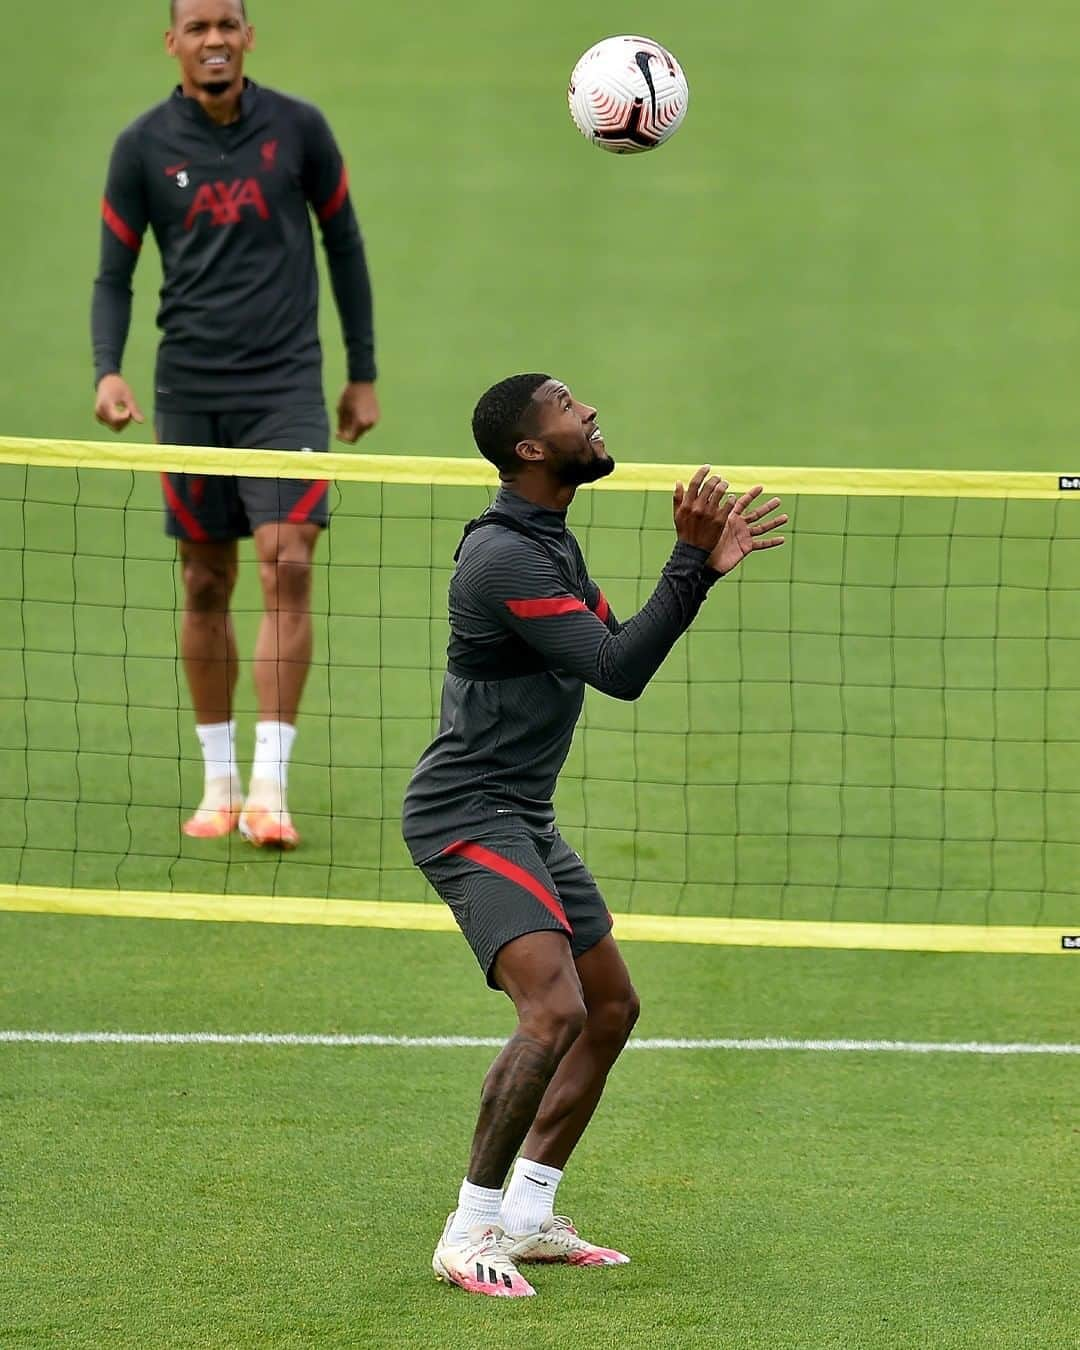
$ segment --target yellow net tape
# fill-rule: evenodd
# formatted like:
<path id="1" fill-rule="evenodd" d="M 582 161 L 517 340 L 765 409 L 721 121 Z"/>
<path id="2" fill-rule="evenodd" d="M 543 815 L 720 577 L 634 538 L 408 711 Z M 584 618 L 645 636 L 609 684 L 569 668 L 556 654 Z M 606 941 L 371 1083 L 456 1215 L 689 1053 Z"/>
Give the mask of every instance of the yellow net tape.
<path id="1" fill-rule="evenodd" d="M 476 454 L 460 458 L 372 455 L 361 453 L 311 453 L 6 437 L 0 437 L 0 463 L 30 465 L 34 467 L 216 473 L 272 478 L 280 477 L 423 486 L 496 486 L 494 468 Z M 998 472 L 717 465 L 736 489 L 762 482 L 768 490 L 782 495 L 897 496 L 1080 500 L 1080 475 L 1039 472 Z M 617 473 L 593 486 L 600 491 L 671 491 L 676 479 L 685 482 L 698 466 L 620 462 Z"/>
<path id="2" fill-rule="evenodd" d="M 1060 929 L 1048 927 L 942 924 L 827 922 L 633 914 L 615 914 L 615 932 L 620 941 L 859 950 L 1048 955 L 1064 953 Z M 308 898 L 54 888 L 22 885 L 0 885 L 0 911 L 196 921 L 363 927 L 436 932 L 458 931 L 449 909 L 437 904 Z"/>

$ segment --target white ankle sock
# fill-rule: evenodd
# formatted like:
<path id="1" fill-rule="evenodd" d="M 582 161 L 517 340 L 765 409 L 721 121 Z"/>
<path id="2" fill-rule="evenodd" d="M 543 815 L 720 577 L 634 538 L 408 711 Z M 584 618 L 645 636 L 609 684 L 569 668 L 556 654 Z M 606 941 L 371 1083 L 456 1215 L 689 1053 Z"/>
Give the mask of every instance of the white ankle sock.
<path id="1" fill-rule="evenodd" d="M 215 780 L 230 780 L 238 777 L 235 742 L 236 724 L 234 720 L 220 723 L 196 725 L 196 732 L 202 749 L 204 764 L 204 781 L 208 785 Z"/>
<path id="2" fill-rule="evenodd" d="M 509 1185 L 504 1196 L 499 1223 L 507 1233 L 516 1236 L 537 1232 L 544 1221 L 553 1215 L 556 1190 L 563 1175 L 563 1170 L 533 1162 L 520 1156 L 515 1164 Z"/>
<path id="3" fill-rule="evenodd" d="M 283 799 L 286 793 L 289 761 L 296 734 L 296 726 L 278 721 L 260 721 L 255 724 L 255 750 L 251 776 L 252 780 L 265 781 L 277 787 Z"/>
<path id="4" fill-rule="evenodd" d="M 500 1207 L 503 1197 L 501 1189 L 492 1189 L 475 1186 L 466 1179 L 461 1184 L 456 1214 L 447 1239 L 454 1243 L 465 1241 L 471 1228 L 478 1226 L 498 1226 Z"/>

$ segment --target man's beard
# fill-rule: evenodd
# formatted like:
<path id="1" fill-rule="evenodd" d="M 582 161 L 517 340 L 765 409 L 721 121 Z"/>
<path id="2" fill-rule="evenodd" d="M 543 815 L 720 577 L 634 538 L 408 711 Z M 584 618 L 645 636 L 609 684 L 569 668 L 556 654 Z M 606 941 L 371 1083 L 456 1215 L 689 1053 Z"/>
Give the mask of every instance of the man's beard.
<path id="1" fill-rule="evenodd" d="M 226 92 L 232 84 L 231 80 L 213 80 L 204 82 L 200 86 L 201 90 L 214 97 L 220 96 Z"/>
<path id="2" fill-rule="evenodd" d="M 603 457 L 595 456 L 586 461 L 567 461 L 559 466 L 558 475 L 559 481 L 565 486 L 579 486 L 596 481 L 612 473 L 615 467 L 615 461 L 609 454 Z"/>

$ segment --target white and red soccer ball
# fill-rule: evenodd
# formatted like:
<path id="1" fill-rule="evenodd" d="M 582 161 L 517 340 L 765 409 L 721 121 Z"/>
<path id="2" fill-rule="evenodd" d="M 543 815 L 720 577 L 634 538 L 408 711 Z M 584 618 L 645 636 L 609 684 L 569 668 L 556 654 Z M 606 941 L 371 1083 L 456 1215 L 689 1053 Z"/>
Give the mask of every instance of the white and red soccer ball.
<path id="1" fill-rule="evenodd" d="M 573 69 L 567 94 L 571 116 L 582 135 L 603 150 L 620 154 L 640 153 L 658 147 L 676 131 L 684 118 L 688 101 L 688 85 L 683 71 L 672 54 L 655 41 L 638 36 L 626 35 L 605 38 L 586 51 Z"/>

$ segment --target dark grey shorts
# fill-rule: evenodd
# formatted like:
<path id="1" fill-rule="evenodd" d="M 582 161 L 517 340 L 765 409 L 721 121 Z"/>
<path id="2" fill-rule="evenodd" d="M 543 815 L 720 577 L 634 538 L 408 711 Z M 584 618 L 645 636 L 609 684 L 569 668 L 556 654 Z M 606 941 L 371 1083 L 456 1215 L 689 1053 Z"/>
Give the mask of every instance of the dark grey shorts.
<path id="1" fill-rule="evenodd" d="M 167 535 L 194 541 L 221 541 L 250 536 L 259 525 L 280 521 L 309 522 L 325 527 L 329 520 L 328 480 L 283 479 L 168 473 L 162 475 Z M 258 412 L 156 412 L 154 429 L 161 444 L 238 448 L 326 451 L 329 443 L 329 424 L 325 408 L 318 406 L 268 409 Z"/>
<path id="2" fill-rule="evenodd" d="M 432 859 L 419 864 L 427 879 L 449 907 L 493 989 L 497 987 L 493 978 L 493 966 L 499 950 L 509 942 L 530 932 L 549 930 L 565 933 L 575 960 L 589 950 L 611 930 L 612 920 L 596 882 L 582 861 L 556 830 L 541 837 L 518 826 L 472 840 L 459 840 Z"/>

